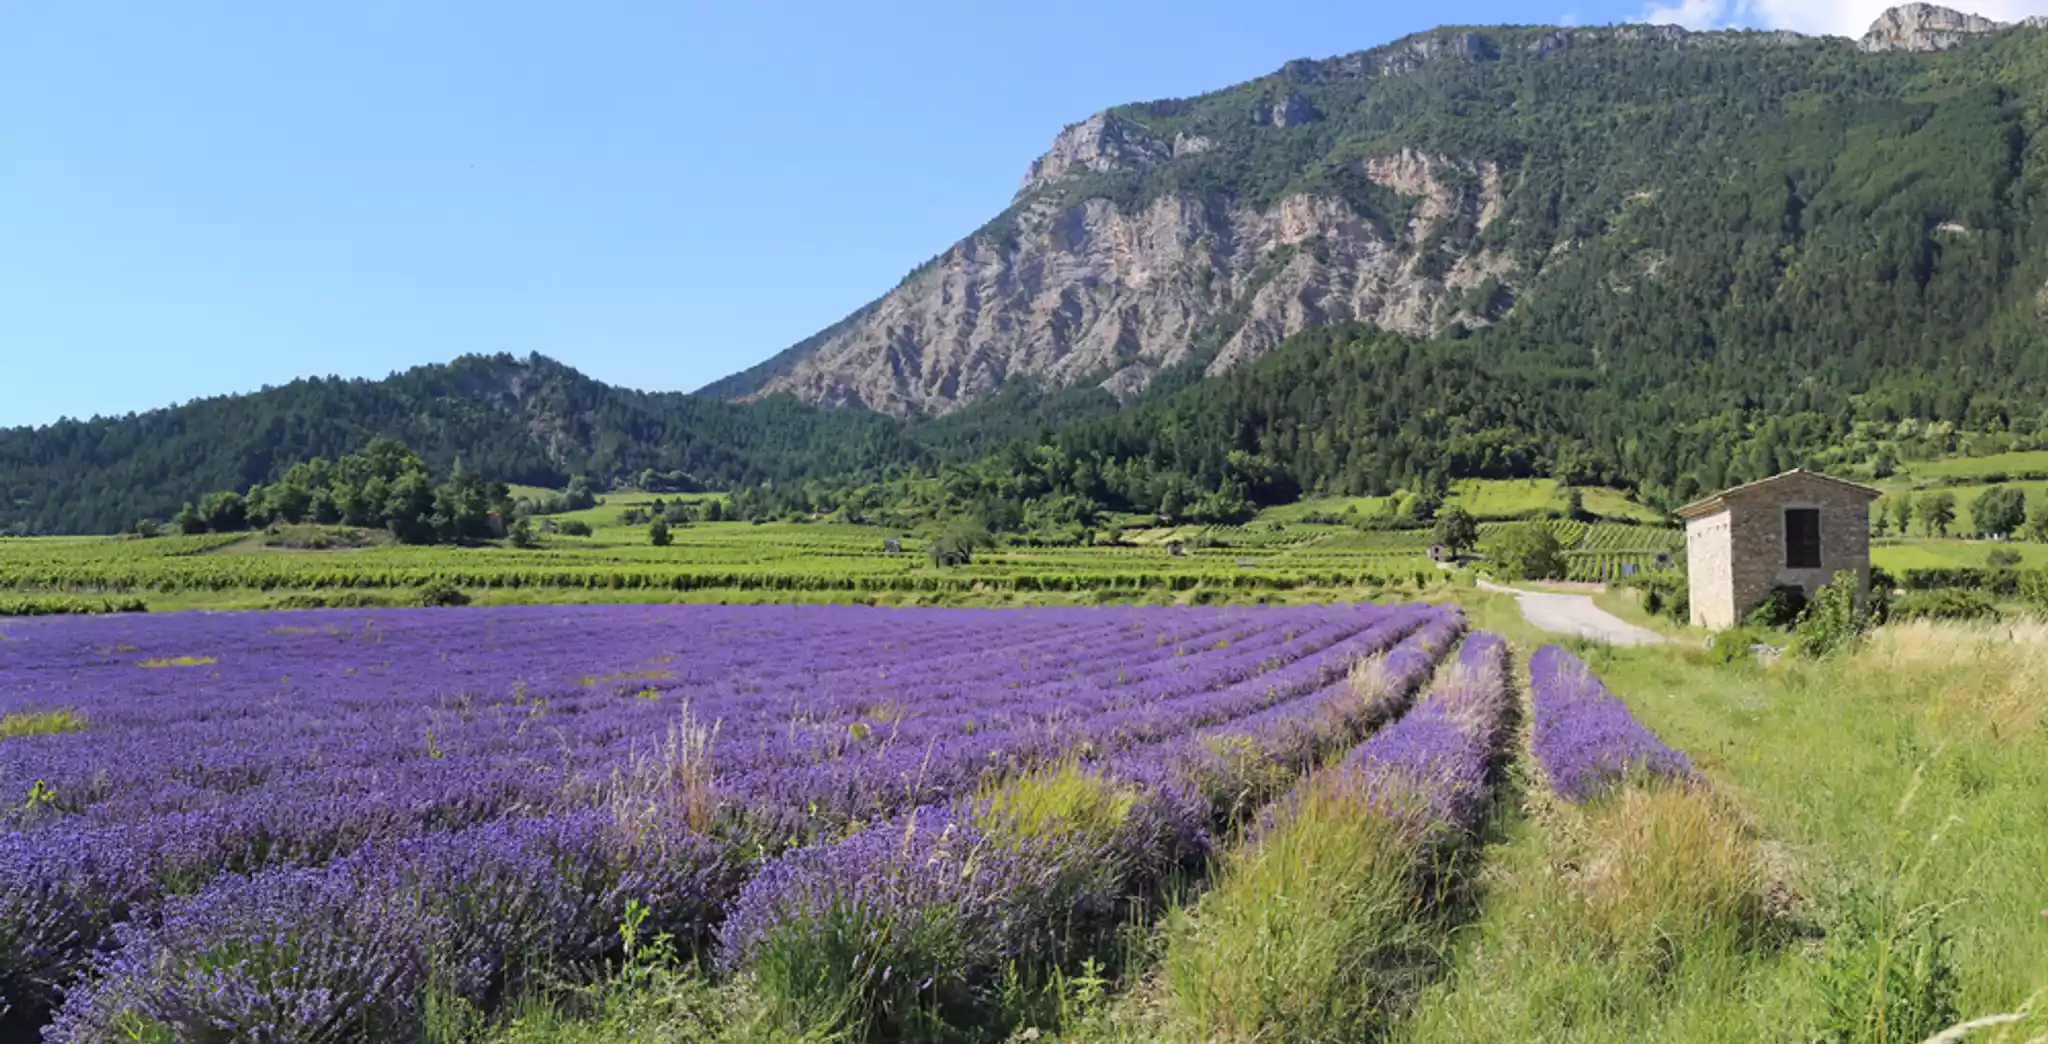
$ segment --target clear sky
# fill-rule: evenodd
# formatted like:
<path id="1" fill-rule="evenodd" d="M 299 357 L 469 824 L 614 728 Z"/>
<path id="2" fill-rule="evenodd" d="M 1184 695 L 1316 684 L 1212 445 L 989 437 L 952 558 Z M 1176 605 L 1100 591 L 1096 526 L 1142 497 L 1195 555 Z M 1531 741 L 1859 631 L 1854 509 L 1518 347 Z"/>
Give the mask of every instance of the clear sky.
<path id="1" fill-rule="evenodd" d="M 1003 208 L 1027 166 L 1062 126 L 1112 104 L 1200 93 L 1267 73 L 1291 58 L 1341 55 L 1442 23 L 1598 23 L 1646 19 L 1859 33 L 1887 0 L 1448 0 L 1420 5 L 1364 0 L 1043 0 L 1033 3 L 660 0 L 578 3 L 543 0 L 353 0 L 349 2 L 0 0 L 0 427 L 138 410 L 315 375 L 374 376 L 471 352 L 545 352 L 603 380 L 648 389 L 689 390 L 760 360 L 843 316 Z M 2048 0 L 1975 0 L 1961 5 L 2011 18 Z"/>

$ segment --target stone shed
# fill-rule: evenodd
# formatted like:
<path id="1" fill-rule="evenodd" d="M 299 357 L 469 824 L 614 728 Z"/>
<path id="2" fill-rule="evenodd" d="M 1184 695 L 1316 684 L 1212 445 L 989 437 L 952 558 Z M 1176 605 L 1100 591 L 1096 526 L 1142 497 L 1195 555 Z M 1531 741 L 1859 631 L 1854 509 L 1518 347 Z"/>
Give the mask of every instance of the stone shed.
<path id="1" fill-rule="evenodd" d="M 1869 504 L 1882 494 L 1869 487 L 1797 469 L 1730 489 L 1678 509 L 1677 514 L 1686 522 L 1691 624 L 1714 630 L 1731 628 L 1778 585 L 1798 586 L 1810 597 L 1842 570 L 1860 577 L 1859 600 L 1867 593 L 1869 578 Z"/>

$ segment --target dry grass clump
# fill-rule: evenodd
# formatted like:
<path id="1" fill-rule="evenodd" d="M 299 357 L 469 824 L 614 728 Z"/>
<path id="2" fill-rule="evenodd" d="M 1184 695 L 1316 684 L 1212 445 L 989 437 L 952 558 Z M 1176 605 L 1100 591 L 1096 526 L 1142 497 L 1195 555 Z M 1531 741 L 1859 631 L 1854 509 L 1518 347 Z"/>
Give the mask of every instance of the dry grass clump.
<path id="1" fill-rule="evenodd" d="M 635 748 L 623 766 L 615 770 L 603 788 L 603 800 L 622 836 L 641 837 L 679 823 L 700 834 L 709 831 L 720 807 L 712 787 L 710 748 L 719 730 L 718 723 L 706 724 L 695 720 L 686 702 L 664 736 L 646 749 Z"/>
<path id="2" fill-rule="evenodd" d="M 1849 668 L 1849 678 L 1926 699 L 1927 712 L 1942 729 L 1979 735 L 2002 744 L 2017 743 L 2040 734 L 2048 720 L 2048 621 L 2030 618 L 2005 623 L 1912 621 L 1879 629 Z"/>
<path id="3" fill-rule="evenodd" d="M 1660 971 L 1673 969 L 1699 944 L 1748 946 L 1764 935 L 1770 922 L 1769 884 L 1764 850 L 1734 806 L 1706 788 L 1670 783 L 1649 783 L 1624 789 L 1601 802 L 1588 818 L 1584 869 L 1577 881 L 1583 916 L 1574 919 L 1596 948 L 1632 964 Z"/>

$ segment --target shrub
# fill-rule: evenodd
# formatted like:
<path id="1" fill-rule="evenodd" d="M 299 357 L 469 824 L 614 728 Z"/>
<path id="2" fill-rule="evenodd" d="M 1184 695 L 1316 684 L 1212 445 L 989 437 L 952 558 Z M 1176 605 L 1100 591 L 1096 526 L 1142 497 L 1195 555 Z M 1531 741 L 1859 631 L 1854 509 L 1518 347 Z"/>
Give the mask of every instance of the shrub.
<path id="1" fill-rule="evenodd" d="M 467 594 L 450 584 L 444 583 L 434 583 L 421 588 L 415 595 L 416 604 L 425 607 L 451 607 L 468 605 L 472 601 Z"/>
<path id="2" fill-rule="evenodd" d="M 652 546 L 659 547 L 669 547 L 673 541 L 668 523 L 664 518 L 656 517 L 649 526 L 649 539 Z"/>
<path id="3" fill-rule="evenodd" d="M 1987 565 L 1992 568 L 2001 569 L 2007 569 L 2014 568 L 2020 565 L 2023 559 L 2019 552 L 2010 548 L 1999 548 L 1991 551 L 1987 557 Z"/>
<path id="4" fill-rule="evenodd" d="M 1849 893 L 1834 919 L 1820 966 L 1820 995 L 1826 1009 L 1818 1039 L 1825 1042 L 1912 1041 L 1928 1039 L 1958 1021 L 1960 987 L 1950 957 L 1951 938 L 1941 925 L 1939 908 L 1894 909 L 1896 905 L 1860 891 Z"/>
<path id="5" fill-rule="evenodd" d="M 1566 565 L 1559 540 L 1545 525 L 1516 525 L 1508 528 L 1493 544 L 1489 555 L 1502 578 L 1513 580 L 1561 579 L 1565 575 Z"/>
<path id="6" fill-rule="evenodd" d="M 1797 622 L 1791 649 L 1795 654 L 1812 658 L 1823 657 L 1849 645 L 1867 629 L 1871 621 L 1856 603 L 1859 579 L 1855 573 L 1839 572 L 1831 582 L 1818 591 Z"/>
<path id="7" fill-rule="evenodd" d="M 1995 605 L 1978 593 L 1966 590 L 1950 588 L 1930 591 L 1911 591 L 1890 605 L 1890 617 L 1895 620 L 1930 620 L 1953 621 L 1994 620 L 2000 615 Z"/>
<path id="8" fill-rule="evenodd" d="M 1704 658 L 1708 663 L 1722 665 L 1751 660 L 1753 648 L 1760 644 L 1767 644 L 1765 635 L 1754 627 L 1742 626 L 1711 636 L 1710 644 L 1704 651 Z"/>
<path id="9" fill-rule="evenodd" d="M 364 608 L 387 607 L 395 604 L 391 596 L 385 594 L 362 591 L 333 591 L 329 592 L 300 592 L 286 595 L 270 601 L 268 609 L 293 610 L 335 608 Z"/>
<path id="10" fill-rule="evenodd" d="M 107 598 L 83 598 L 67 596 L 34 596 L 14 599 L 0 599 L 0 617 L 18 616 L 89 615 L 147 611 L 147 604 L 143 599 L 135 597 Z"/>
<path id="11" fill-rule="evenodd" d="M 1684 572 L 1641 572 L 1628 583 L 1642 592 L 1641 603 L 1644 610 L 1653 615 L 1660 615 L 1682 624 L 1690 623 L 1689 582 Z"/>
<path id="12" fill-rule="evenodd" d="M 1773 587 L 1761 602 L 1750 610 L 1745 620 L 1748 626 L 1763 629 L 1781 630 L 1792 627 L 1806 610 L 1807 600 L 1803 589 L 1790 585 L 1778 585 Z"/>
<path id="13" fill-rule="evenodd" d="M 556 531 L 562 535 L 574 537 L 588 537 L 592 535 L 592 528 L 586 523 L 579 520 L 567 520 L 558 523 Z"/>

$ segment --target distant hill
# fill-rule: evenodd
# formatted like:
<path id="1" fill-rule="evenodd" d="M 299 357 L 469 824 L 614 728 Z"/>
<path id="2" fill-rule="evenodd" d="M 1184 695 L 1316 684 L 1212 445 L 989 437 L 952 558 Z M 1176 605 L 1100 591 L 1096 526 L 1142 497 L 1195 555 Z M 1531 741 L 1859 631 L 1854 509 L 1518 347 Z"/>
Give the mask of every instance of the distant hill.
<path id="1" fill-rule="evenodd" d="M 551 359 L 469 356 L 445 365 L 422 366 L 381 380 L 307 379 L 248 395 L 218 397 L 139 414 L 0 431 L 0 532 L 17 527 L 40 533 L 109 532 L 139 517 L 169 518 L 184 502 L 207 492 L 272 481 L 293 463 L 318 456 L 332 459 L 384 434 L 412 445 L 438 474 L 449 471 L 457 459 L 492 479 L 560 488 L 573 474 L 586 474 L 601 484 L 648 469 L 684 472 L 704 484 L 721 488 L 815 474 L 848 474 L 919 457 L 895 420 L 866 412 L 818 409 L 786 398 L 741 405 L 698 396 L 638 392 L 605 385 Z"/>

